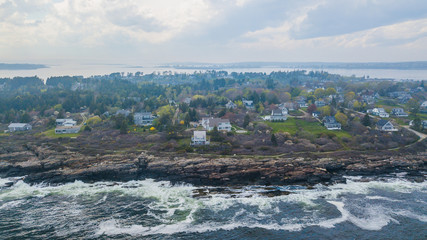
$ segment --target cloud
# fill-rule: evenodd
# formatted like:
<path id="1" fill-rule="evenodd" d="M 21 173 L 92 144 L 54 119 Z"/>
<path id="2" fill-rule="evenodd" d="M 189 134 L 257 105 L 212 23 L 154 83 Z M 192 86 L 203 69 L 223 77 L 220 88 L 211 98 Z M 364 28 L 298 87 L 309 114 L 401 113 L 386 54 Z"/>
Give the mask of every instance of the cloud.
<path id="1" fill-rule="evenodd" d="M 60 56 L 64 58 L 77 59 L 85 58 L 128 59 L 131 54 L 135 60 L 142 58 L 159 62 L 182 61 L 216 61 L 253 60 L 273 58 L 280 59 L 284 56 L 298 57 L 303 56 L 310 62 L 314 58 L 319 60 L 333 52 L 354 56 L 364 54 L 368 56 L 375 53 L 375 49 L 381 49 L 381 54 L 386 55 L 396 49 L 403 50 L 401 54 L 418 53 L 413 55 L 420 59 L 421 53 L 426 50 L 427 2 L 419 0 L 261 0 L 66 0 L 0 0 L 0 59 L 50 58 Z"/>

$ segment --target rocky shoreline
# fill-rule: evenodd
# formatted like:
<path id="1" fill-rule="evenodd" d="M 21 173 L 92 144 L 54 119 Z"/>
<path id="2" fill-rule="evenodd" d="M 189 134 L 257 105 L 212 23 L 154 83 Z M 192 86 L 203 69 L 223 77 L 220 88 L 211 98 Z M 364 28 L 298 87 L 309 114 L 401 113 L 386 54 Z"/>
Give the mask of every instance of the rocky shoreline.
<path id="1" fill-rule="evenodd" d="M 377 175 L 398 172 L 406 172 L 414 181 L 425 181 L 427 157 L 426 141 L 418 143 L 423 151 L 388 151 L 372 153 L 349 152 L 339 152 L 327 154 L 302 153 L 285 156 L 215 156 L 184 154 L 180 155 L 169 153 L 128 152 L 91 156 L 67 149 L 59 151 L 48 144 L 34 145 L 27 144 L 11 149 L 0 149 L 0 177 L 7 177 L 26 176 L 24 180 L 29 183 L 64 183 L 79 180 L 88 182 L 99 181 L 126 181 L 147 178 L 177 182 L 184 182 L 199 185 L 246 185 L 250 184 L 269 185 L 298 184 L 312 185 L 318 183 L 345 182 L 344 175 Z"/>

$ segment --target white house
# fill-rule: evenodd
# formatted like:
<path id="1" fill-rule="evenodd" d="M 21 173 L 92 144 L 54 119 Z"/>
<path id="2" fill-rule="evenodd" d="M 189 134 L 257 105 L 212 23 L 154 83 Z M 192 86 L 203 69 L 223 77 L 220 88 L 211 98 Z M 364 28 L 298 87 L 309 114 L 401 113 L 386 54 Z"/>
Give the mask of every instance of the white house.
<path id="1" fill-rule="evenodd" d="M 378 116 L 382 118 L 388 118 L 389 116 L 389 114 L 383 109 L 385 108 L 376 108 L 372 109 L 372 115 Z"/>
<path id="2" fill-rule="evenodd" d="M 78 133 L 80 130 L 80 126 L 57 126 L 59 127 L 55 128 L 55 134 L 63 134 Z"/>
<path id="3" fill-rule="evenodd" d="M 324 116 L 323 122 L 324 126 L 329 130 L 341 130 L 341 124 L 338 122 L 337 122 L 335 117 L 333 116 L 326 116 L 325 118 Z"/>
<path id="4" fill-rule="evenodd" d="M 288 115 L 289 113 L 288 109 L 284 104 L 280 104 L 278 107 L 282 112 L 284 115 Z"/>
<path id="5" fill-rule="evenodd" d="M 230 101 L 225 105 L 227 109 L 233 109 L 237 107 L 237 105 L 231 101 Z"/>
<path id="6" fill-rule="evenodd" d="M 249 109 L 254 109 L 254 104 L 252 100 L 247 100 L 243 99 L 242 101 L 245 107 Z"/>
<path id="7" fill-rule="evenodd" d="M 203 118 L 201 122 L 201 124 L 205 129 L 209 131 L 213 130 L 215 126 L 216 126 L 219 131 L 227 131 L 227 132 L 231 131 L 231 125 L 229 120 L 227 119 L 216 118 L 210 117 L 212 118 Z"/>
<path id="8" fill-rule="evenodd" d="M 32 126 L 30 124 L 26 123 L 12 123 L 8 126 L 9 132 L 23 131 L 27 131 L 32 130 Z"/>
<path id="9" fill-rule="evenodd" d="M 401 108 L 393 108 L 391 112 L 392 115 L 399 117 L 408 117 L 408 113 L 407 113 Z"/>
<path id="10" fill-rule="evenodd" d="M 142 126 L 148 126 L 152 125 L 153 121 L 156 118 L 149 112 L 141 112 L 139 113 L 135 113 L 134 116 L 134 121 L 135 125 Z"/>
<path id="11" fill-rule="evenodd" d="M 384 131 L 398 131 L 398 129 L 394 127 L 394 125 L 389 121 L 381 119 L 381 120 L 378 121 L 376 125 L 377 130 Z"/>
<path id="12" fill-rule="evenodd" d="M 269 120 L 272 121 L 283 121 L 287 120 L 287 115 L 283 114 L 282 110 L 278 109 L 273 109 L 275 110 L 272 110 Z"/>
<path id="13" fill-rule="evenodd" d="M 196 146 L 205 145 L 209 145 L 210 142 L 207 140 L 206 135 L 206 131 L 194 131 L 193 134 L 193 136 L 191 140 L 191 145 Z"/>
<path id="14" fill-rule="evenodd" d="M 74 126 L 78 123 L 72 119 L 56 119 L 56 126 Z"/>
<path id="15" fill-rule="evenodd" d="M 419 106 L 422 108 L 427 108 L 427 101 L 425 101 Z"/>

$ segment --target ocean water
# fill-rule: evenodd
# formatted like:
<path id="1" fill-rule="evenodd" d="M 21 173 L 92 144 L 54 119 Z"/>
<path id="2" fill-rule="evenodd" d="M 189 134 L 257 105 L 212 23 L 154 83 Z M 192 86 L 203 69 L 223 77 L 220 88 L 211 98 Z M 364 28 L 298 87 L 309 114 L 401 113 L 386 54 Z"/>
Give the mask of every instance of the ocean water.
<path id="1" fill-rule="evenodd" d="M 0 239 L 427 239 L 427 182 L 415 183 L 396 176 L 367 181 L 356 177 L 348 178 L 347 184 L 338 184 L 326 186 L 320 184 L 311 189 L 301 186 L 275 186 L 215 187 L 197 187 L 185 184 L 172 184 L 166 181 L 156 181 L 152 179 L 126 182 L 107 182 L 85 183 L 78 181 L 71 183 L 53 186 L 41 184 L 31 185 L 18 181 L 10 187 L 5 186 L 10 180 L 0 178 Z"/>
<path id="2" fill-rule="evenodd" d="M 45 80 L 49 77 L 54 76 L 80 76 L 89 77 L 95 75 L 106 75 L 115 72 L 134 73 L 138 71 L 148 74 L 155 72 L 162 73 L 166 71 L 174 73 L 192 73 L 201 71 L 203 72 L 206 70 L 196 69 L 181 69 L 161 67 L 146 65 L 148 66 L 132 66 L 124 64 L 112 64 L 108 65 L 98 64 L 53 64 L 46 68 L 31 70 L 0 70 L 0 77 L 7 77 L 12 78 L 16 76 L 20 76 L 24 77 L 31 76 L 37 76 Z M 292 71 L 296 70 L 317 71 L 326 71 L 330 73 L 343 75 L 344 76 L 350 76 L 354 75 L 358 77 L 368 76 L 371 78 L 382 78 L 398 80 L 427 80 L 427 70 L 406 70 L 384 69 L 327 69 L 299 68 L 259 67 L 261 68 L 233 68 L 215 69 L 218 71 L 223 70 L 229 72 L 261 72 L 269 74 L 274 71 Z"/>

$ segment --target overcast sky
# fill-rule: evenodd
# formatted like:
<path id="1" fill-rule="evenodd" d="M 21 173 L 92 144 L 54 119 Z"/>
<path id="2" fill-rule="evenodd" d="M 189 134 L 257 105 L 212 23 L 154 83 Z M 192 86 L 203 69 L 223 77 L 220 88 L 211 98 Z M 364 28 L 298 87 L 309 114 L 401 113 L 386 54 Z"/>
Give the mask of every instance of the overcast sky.
<path id="1" fill-rule="evenodd" d="M 427 60 L 427 1 L 423 0 L 0 0 L 0 62 L 17 63 L 45 63 L 50 64 L 58 62 L 77 63 L 103 63 L 152 64 L 176 62 L 210 62 L 219 63 L 249 61 L 324 61 L 329 62 L 340 61 L 353 62 L 382 61 L 416 61 Z"/>

